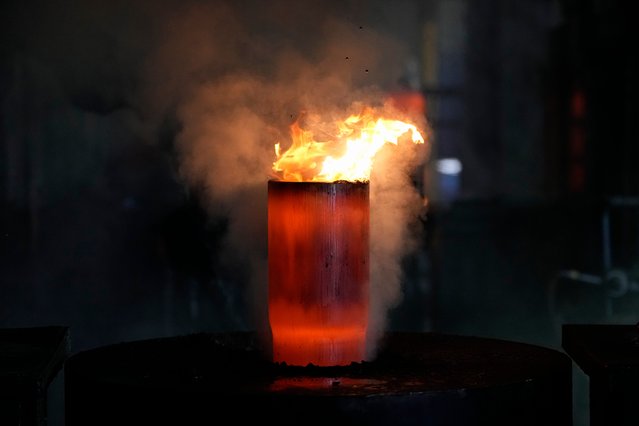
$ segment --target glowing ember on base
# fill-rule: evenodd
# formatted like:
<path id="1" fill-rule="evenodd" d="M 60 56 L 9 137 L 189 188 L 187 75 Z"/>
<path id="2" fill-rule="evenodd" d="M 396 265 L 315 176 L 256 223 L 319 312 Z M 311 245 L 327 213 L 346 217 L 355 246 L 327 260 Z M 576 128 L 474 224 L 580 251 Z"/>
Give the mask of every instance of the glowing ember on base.
<path id="1" fill-rule="evenodd" d="M 302 129 L 298 123 L 291 125 L 292 146 L 281 155 L 279 143 L 275 147 L 277 160 L 272 167 L 279 180 L 268 181 L 269 318 L 273 339 L 273 360 L 293 365 L 344 365 L 364 360 L 366 350 L 369 297 L 369 180 L 375 154 L 387 143 L 398 144 L 401 138 L 408 136 L 413 143 L 423 143 L 424 139 L 413 124 L 377 117 L 372 109 L 366 109 L 362 114 L 351 116 L 333 125 L 334 137 L 322 142 L 315 141 L 312 131 Z"/>

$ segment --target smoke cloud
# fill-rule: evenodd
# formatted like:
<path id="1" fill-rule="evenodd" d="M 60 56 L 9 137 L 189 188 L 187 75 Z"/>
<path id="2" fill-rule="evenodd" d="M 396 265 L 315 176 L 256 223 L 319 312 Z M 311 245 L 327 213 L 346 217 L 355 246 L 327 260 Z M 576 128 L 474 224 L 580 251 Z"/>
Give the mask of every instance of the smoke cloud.
<path id="1" fill-rule="evenodd" d="M 46 10 L 35 17 L 25 14 L 22 22 L 49 31 L 48 42 L 27 38 L 21 42 L 35 45 L 40 56 L 56 66 L 64 89 L 75 105 L 104 115 L 120 108 L 133 112 L 132 129 L 142 141 L 157 142 L 168 123 L 172 123 L 179 175 L 188 186 L 199 188 L 205 195 L 210 214 L 228 217 L 226 244 L 220 261 L 248 267 L 251 282 L 247 294 L 257 325 L 266 325 L 266 257 L 266 185 L 274 158 L 273 143 L 288 141 L 288 127 L 303 110 L 317 113 L 328 121 L 359 111 L 363 104 L 383 108 L 384 90 L 395 87 L 409 58 L 400 44 L 368 24 L 366 2 L 312 1 L 166 1 L 114 2 L 103 4 L 41 3 Z M 419 152 L 412 148 L 384 149 L 376 161 L 371 183 L 371 342 L 377 338 L 384 327 L 386 312 L 401 300 L 401 259 L 414 246 L 416 235 L 408 228 L 420 206 L 419 194 L 408 177 Z"/>
<path id="2" fill-rule="evenodd" d="M 182 175 L 190 182 L 206 187 L 212 209 L 224 209 L 230 219 L 228 237 L 229 249 L 236 255 L 248 256 L 252 274 L 252 292 L 258 323 L 266 324 L 266 183 L 274 157 L 273 142 L 287 140 L 288 126 L 302 110 L 317 112 L 327 119 L 344 117 L 365 103 L 379 106 L 384 98 L 377 87 L 400 76 L 402 63 L 401 49 L 389 38 L 350 22 L 345 22 L 321 12 L 325 19 L 317 23 L 317 16 L 298 22 L 289 22 L 294 29 L 302 30 L 297 34 L 287 34 L 267 40 L 254 37 L 242 14 L 227 8 L 230 17 L 216 20 L 234 23 L 207 40 L 212 44 L 205 50 L 224 53 L 221 60 L 225 69 L 222 73 L 195 86 L 179 107 L 178 114 L 183 129 L 179 136 Z M 376 341 L 384 327 L 387 310 L 401 300 L 401 258 L 414 246 L 415 238 L 407 229 L 420 207 L 419 195 L 408 177 L 415 160 L 415 149 L 395 149 L 382 153 L 377 160 L 371 187 L 371 277 L 370 346 L 372 355 Z M 268 14 L 261 26 L 269 32 L 281 28 L 280 17 Z M 285 16 L 299 16 L 304 11 L 287 9 Z M 177 25 L 183 29 L 192 27 L 194 22 Z M 194 37 L 189 34 L 184 37 L 188 45 Z M 198 10 L 196 24 L 202 16 Z"/>

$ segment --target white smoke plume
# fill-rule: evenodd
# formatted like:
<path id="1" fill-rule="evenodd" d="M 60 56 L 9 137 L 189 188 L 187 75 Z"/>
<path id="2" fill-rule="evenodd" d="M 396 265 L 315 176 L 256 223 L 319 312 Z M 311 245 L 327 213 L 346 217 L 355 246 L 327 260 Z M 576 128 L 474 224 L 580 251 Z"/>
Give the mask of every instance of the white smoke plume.
<path id="1" fill-rule="evenodd" d="M 267 182 L 274 157 L 273 143 L 288 141 L 288 127 L 302 111 L 311 111 L 330 119 L 347 116 L 366 104 L 383 109 L 384 89 L 395 88 L 409 57 L 403 46 L 367 23 L 367 2 L 353 1 L 195 1 L 158 1 L 90 3 L 59 1 L 39 4 L 38 13 L 30 15 L 25 8 L 21 24 L 43 29 L 48 37 L 28 36 L 22 42 L 36 46 L 35 52 L 58 69 L 64 88 L 75 103 L 102 114 L 121 108 L 133 111 L 132 128 L 142 140 L 156 141 L 162 122 L 175 120 L 179 174 L 187 185 L 204 189 L 210 213 L 229 216 L 224 257 L 249 266 L 252 285 L 246 302 L 254 308 L 256 325 L 266 325 L 266 204 Z M 387 310 L 401 300 L 401 259 L 414 245 L 416 236 L 408 229 L 420 206 L 419 196 L 408 175 L 416 160 L 415 149 L 386 149 L 376 161 L 371 184 L 371 342 L 383 331 Z"/>
<path id="2" fill-rule="evenodd" d="M 361 104 L 380 106 L 384 99 L 379 87 L 400 77 L 403 62 L 402 49 L 388 37 L 324 11 L 312 17 L 310 12 L 320 5 L 294 5 L 290 2 L 283 2 L 274 8 L 283 12 L 266 11 L 262 19 L 256 20 L 253 12 L 223 4 L 203 8 L 195 3 L 172 19 L 165 38 L 167 43 L 158 47 L 152 62 L 148 64 L 153 85 L 147 92 L 150 99 L 156 97 L 155 87 L 177 102 L 177 115 L 183 129 L 178 136 L 181 174 L 188 183 L 206 188 L 210 210 L 227 214 L 230 220 L 227 238 L 228 256 L 242 256 L 251 268 L 251 302 L 257 324 L 266 325 L 267 276 L 266 271 L 266 186 L 274 156 L 274 142 L 288 140 L 288 126 L 302 110 L 317 112 L 331 118 L 348 115 Z M 415 161 L 415 149 L 394 149 L 384 153 L 377 159 L 371 186 L 371 273 L 370 354 L 374 352 L 374 344 L 384 327 L 387 311 L 401 300 L 401 259 L 416 243 L 408 228 L 420 207 L 419 196 L 408 176 Z"/>

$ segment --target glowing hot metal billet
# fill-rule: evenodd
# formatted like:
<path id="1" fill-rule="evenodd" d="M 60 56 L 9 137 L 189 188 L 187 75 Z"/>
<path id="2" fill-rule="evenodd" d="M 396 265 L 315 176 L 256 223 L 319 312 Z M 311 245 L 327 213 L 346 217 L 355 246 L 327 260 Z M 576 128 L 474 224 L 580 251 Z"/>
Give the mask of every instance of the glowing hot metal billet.
<path id="1" fill-rule="evenodd" d="M 279 144 L 275 145 L 276 160 L 272 165 L 276 178 L 268 184 L 269 317 L 273 340 L 273 361 L 296 365 L 314 364 L 319 366 L 344 365 L 363 360 L 365 355 L 369 299 L 369 181 L 375 155 L 387 143 L 398 145 L 401 139 L 417 144 L 425 142 L 414 124 L 382 117 L 373 108 L 364 108 L 361 114 L 349 116 L 342 120 L 318 126 L 323 140 L 317 141 L 314 130 L 304 128 L 297 122 L 291 125 L 291 146 L 283 153 Z"/>
<path id="2" fill-rule="evenodd" d="M 367 182 L 290 182 L 270 181 L 268 186 L 269 317 L 273 340 L 273 357 L 275 362 L 285 362 L 290 365 L 306 365 L 310 363 L 321 366 L 350 364 L 364 360 L 368 316 L 369 284 L 369 186 Z"/>

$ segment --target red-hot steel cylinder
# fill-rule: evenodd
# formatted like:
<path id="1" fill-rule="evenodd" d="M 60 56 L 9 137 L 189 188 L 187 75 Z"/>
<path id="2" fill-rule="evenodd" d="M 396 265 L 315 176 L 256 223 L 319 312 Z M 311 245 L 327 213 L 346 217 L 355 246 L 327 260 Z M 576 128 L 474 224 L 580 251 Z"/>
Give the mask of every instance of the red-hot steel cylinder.
<path id="1" fill-rule="evenodd" d="M 363 360 L 365 355 L 365 338 L 367 329 L 369 296 L 369 183 L 336 182 L 332 183 L 270 181 L 268 185 L 268 255 L 269 277 L 269 318 L 273 339 L 273 357 L 275 362 L 285 362 L 290 365 L 345 365 Z"/>

